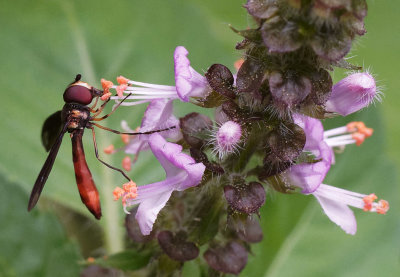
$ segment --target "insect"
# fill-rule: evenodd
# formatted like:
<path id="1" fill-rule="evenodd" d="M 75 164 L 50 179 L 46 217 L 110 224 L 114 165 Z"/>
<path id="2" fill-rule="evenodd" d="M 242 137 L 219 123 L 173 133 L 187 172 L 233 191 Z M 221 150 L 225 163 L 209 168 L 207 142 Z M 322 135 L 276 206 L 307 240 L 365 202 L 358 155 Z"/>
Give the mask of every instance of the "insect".
<path id="1" fill-rule="evenodd" d="M 50 151 L 46 160 L 36 180 L 31 193 L 28 205 L 28 211 L 32 210 L 37 203 L 54 163 L 65 133 L 70 133 L 72 144 L 73 161 L 76 180 L 81 199 L 88 209 L 96 219 L 100 219 L 102 215 L 99 194 L 86 161 L 83 147 L 82 138 L 85 128 L 91 129 L 92 133 L 95 151 L 95 155 L 98 160 L 109 168 L 119 171 L 122 175 L 130 181 L 131 179 L 122 170 L 108 164 L 99 158 L 97 145 L 96 143 L 94 126 L 119 134 L 135 135 L 142 134 L 150 134 L 175 128 L 175 126 L 165 129 L 146 132 L 140 132 L 132 133 L 120 132 L 97 124 L 96 122 L 103 120 L 112 114 L 115 110 L 129 95 L 122 100 L 109 114 L 99 117 L 101 113 L 110 99 L 106 100 L 99 108 L 95 109 L 96 108 L 99 97 L 103 95 L 103 91 L 95 88 L 80 80 L 82 75 L 78 74 L 75 79 L 65 90 L 63 96 L 65 103 L 63 109 L 52 114 L 45 121 L 42 128 L 42 142 L 47 152 Z M 94 103 L 91 107 L 87 106 L 94 100 L 95 99 Z"/>

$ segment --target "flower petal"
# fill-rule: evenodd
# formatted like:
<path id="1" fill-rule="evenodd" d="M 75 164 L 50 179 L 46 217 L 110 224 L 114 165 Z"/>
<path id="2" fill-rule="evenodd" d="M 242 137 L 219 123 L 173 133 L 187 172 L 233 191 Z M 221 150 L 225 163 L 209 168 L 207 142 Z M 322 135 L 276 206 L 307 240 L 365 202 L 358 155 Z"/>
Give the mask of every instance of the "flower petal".
<path id="1" fill-rule="evenodd" d="M 318 189 L 313 195 L 315 196 L 323 209 L 325 213 L 331 221 L 335 223 L 343 229 L 347 233 L 353 235 L 357 232 L 357 224 L 356 219 L 353 212 L 346 204 L 326 198 L 318 193 Z"/>
<path id="2" fill-rule="evenodd" d="M 142 235 L 149 235 L 152 230 L 154 224 L 158 214 L 160 211 L 166 204 L 172 194 L 173 190 L 158 194 L 154 194 L 154 197 L 145 200 L 141 202 L 139 206 L 135 217 L 139 225 Z"/>
<path id="3" fill-rule="evenodd" d="M 167 142 L 160 134 L 156 133 L 150 136 L 149 140 L 149 144 L 154 154 L 161 164 L 166 172 L 167 178 L 172 178 L 177 175 L 182 171 L 186 171 L 188 177 L 175 189 L 180 190 L 185 189 L 189 187 L 197 185 L 200 182 L 205 169 L 205 166 L 201 163 L 196 163 L 194 159 L 188 155 L 182 153 L 182 146 L 172 143 Z"/>
<path id="4" fill-rule="evenodd" d="M 189 52 L 182 46 L 179 46 L 175 49 L 174 56 L 175 80 L 176 90 L 179 97 L 182 101 L 187 102 L 189 101 L 189 97 L 204 97 L 208 92 L 208 84 L 206 78 L 197 72 L 190 66 L 190 62 L 187 56 Z"/>

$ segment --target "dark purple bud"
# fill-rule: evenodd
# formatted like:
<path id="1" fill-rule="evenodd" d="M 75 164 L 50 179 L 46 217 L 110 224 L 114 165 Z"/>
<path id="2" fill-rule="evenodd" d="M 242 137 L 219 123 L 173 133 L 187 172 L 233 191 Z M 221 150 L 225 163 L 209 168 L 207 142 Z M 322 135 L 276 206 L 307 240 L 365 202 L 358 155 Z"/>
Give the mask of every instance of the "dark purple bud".
<path id="1" fill-rule="evenodd" d="M 236 84 L 237 89 L 238 93 L 257 91 L 261 85 L 264 78 L 264 69 L 262 63 L 257 61 L 253 59 L 246 59 L 240 68 L 237 75 Z"/>
<path id="2" fill-rule="evenodd" d="M 271 94 L 276 105 L 291 108 L 295 105 L 299 104 L 310 94 L 312 87 L 311 81 L 307 78 L 294 71 L 287 71 L 284 76 L 282 72 L 275 71 L 270 74 L 269 79 L 269 83 Z"/>
<path id="3" fill-rule="evenodd" d="M 229 98 L 230 98 L 234 99 L 236 95 L 235 95 L 233 87 L 234 79 L 232 74 L 229 69 L 225 66 L 220 64 L 213 64 L 208 70 L 205 74 L 205 76 L 211 88 L 215 91 Z"/>
<path id="4" fill-rule="evenodd" d="M 233 229 L 241 240 L 250 243 L 255 243 L 260 242 L 263 238 L 263 233 L 259 221 L 256 217 L 235 213 L 229 217 L 229 221 L 228 223 L 231 229 Z"/>
<path id="5" fill-rule="evenodd" d="M 237 242 L 233 241 L 222 247 L 210 248 L 204 253 L 204 257 L 210 267 L 218 271 L 229 274 L 239 274 L 243 269 L 247 263 L 248 255 L 247 251 L 244 246 Z"/>
<path id="6" fill-rule="evenodd" d="M 257 18 L 264 19 L 268 18 L 277 13 L 278 9 L 277 1 L 275 0 L 248 0 L 246 4 L 244 6 L 248 11 L 249 14 Z"/>
<path id="7" fill-rule="evenodd" d="M 314 37 L 310 44 L 315 53 L 322 58 L 329 61 L 337 61 L 341 59 L 349 52 L 351 47 L 352 37 L 346 33 L 343 29 L 333 30 L 327 32 L 323 35 L 315 36 Z"/>
<path id="8" fill-rule="evenodd" d="M 312 87 L 310 95 L 308 96 L 314 103 L 318 105 L 322 105 L 326 103 L 326 102 L 329 98 L 331 94 L 333 82 L 331 77 L 328 71 L 321 69 L 322 70 L 312 72 L 309 77 L 311 81 Z"/>
<path id="9" fill-rule="evenodd" d="M 267 143 L 271 154 L 279 159 L 278 161 L 283 161 L 281 162 L 290 161 L 294 161 L 301 153 L 304 147 L 306 140 L 306 135 L 301 127 L 293 123 L 286 123 L 281 125 L 280 125 L 278 129 L 270 132 L 267 139 Z"/>
<path id="10" fill-rule="evenodd" d="M 211 119 L 204 115 L 195 112 L 186 115 L 186 116 L 180 119 L 180 125 L 185 141 L 192 147 L 196 148 L 200 148 L 205 144 L 205 140 L 199 137 L 201 132 L 211 128 L 213 125 Z"/>
<path id="11" fill-rule="evenodd" d="M 300 28 L 296 22 L 283 20 L 276 16 L 264 22 L 264 23 L 261 27 L 261 32 L 263 39 L 264 43 L 268 48 L 269 52 L 279 52 L 277 53 L 290 52 L 295 51 L 301 47 L 303 43 L 303 37 L 299 32 L 299 28 Z"/>
<path id="12" fill-rule="evenodd" d="M 264 187 L 260 183 L 256 182 L 251 182 L 250 184 L 233 187 L 235 186 L 228 185 L 224 187 L 224 191 L 225 197 L 229 205 L 235 210 L 248 214 L 257 212 L 260 207 L 265 203 L 266 195 Z"/>
<path id="13" fill-rule="evenodd" d="M 138 207 L 134 207 L 134 208 L 130 210 L 130 214 L 127 214 L 125 218 L 125 225 L 129 238 L 133 241 L 139 243 L 145 243 L 150 241 L 155 238 L 154 237 L 155 233 L 156 232 L 154 227 L 152 231 L 148 236 L 146 236 L 142 235 L 141 231 L 136 219 L 135 218 L 136 212 Z"/>
<path id="14" fill-rule="evenodd" d="M 163 250 L 171 259 L 182 262 L 192 260 L 196 258 L 199 254 L 199 250 L 195 244 L 191 242 L 186 241 L 186 234 L 183 232 L 179 232 L 175 235 L 169 231 L 161 231 L 158 235 L 158 240 L 159 244 Z"/>

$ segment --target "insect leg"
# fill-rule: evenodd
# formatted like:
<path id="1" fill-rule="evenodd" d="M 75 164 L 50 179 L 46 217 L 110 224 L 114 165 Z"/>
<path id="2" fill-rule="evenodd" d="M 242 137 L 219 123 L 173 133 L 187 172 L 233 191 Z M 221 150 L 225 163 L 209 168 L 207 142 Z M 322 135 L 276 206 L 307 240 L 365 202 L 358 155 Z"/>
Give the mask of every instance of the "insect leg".
<path id="1" fill-rule="evenodd" d="M 93 109 L 96 107 L 96 106 L 98 102 L 99 97 L 96 97 L 95 102 L 90 108 L 90 112 L 95 113 L 98 111 Z"/>
<path id="2" fill-rule="evenodd" d="M 128 97 L 132 95 L 132 93 L 129 94 L 120 101 L 110 113 L 99 118 L 96 118 L 96 116 L 100 113 L 96 113 L 93 117 L 92 115 L 92 120 L 97 121 L 101 121 L 105 119 L 115 112 L 115 111 Z M 110 98 L 106 101 L 108 102 Z"/>
<path id="3" fill-rule="evenodd" d="M 95 131 L 93 126 L 91 126 L 87 128 L 90 128 L 92 131 L 93 139 L 95 151 L 95 155 L 98 160 L 103 164 L 110 168 L 119 172 L 129 181 L 131 181 L 131 178 L 128 177 L 125 172 L 118 168 L 112 166 L 105 162 L 99 158 L 98 149 L 95 136 Z"/>

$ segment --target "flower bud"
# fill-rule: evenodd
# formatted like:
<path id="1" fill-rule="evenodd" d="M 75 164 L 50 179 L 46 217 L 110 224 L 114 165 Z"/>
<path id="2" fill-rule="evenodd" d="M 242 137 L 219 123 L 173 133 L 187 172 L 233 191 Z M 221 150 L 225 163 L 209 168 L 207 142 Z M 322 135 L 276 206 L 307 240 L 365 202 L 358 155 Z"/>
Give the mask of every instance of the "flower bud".
<path id="1" fill-rule="evenodd" d="M 222 247 L 221 246 L 214 248 L 210 248 L 204 253 L 204 257 L 210 267 L 218 271 L 229 274 L 239 274 L 243 269 L 247 263 L 248 255 L 247 251 L 244 246 L 237 242 L 233 241 Z"/>
<path id="2" fill-rule="evenodd" d="M 238 93 L 249 92 L 257 91 L 261 85 L 264 77 L 264 68 L 262 63 L 258 61 L 251 59 L 246 59 L 240 68 L 237 75 L 236 84 L 237 89 Z"/>
<path id="3" fill-rule="evenodd" d="M 366 73 L 356 73 L 350 75 L 343 79 L 333 86 L 331 95 L 329 99 L 326 103 L 326 111 L 331 112 L 337 113 L 344 116 L 348 115 L 357 111 L 369 105 L 373 101 L 377 94 L 377 90 L 375 80 L 370 74 Z"/>
<path id="4" fill-rule="evenodd" d="M 175 236 L 169 231 L 161 231 L 158 235 L 158 240 L 159 244 L 163 250 L 171 259 L 182 262 L 192 260 L 196 258 L 199 254 L 199 250 L 195 244 L 191 242 L 186 241 L 186 233 L 182 232 L 178 232 Z"/>
<path id="5" fill-rule="evenodd" d="M 215 91 L 226 97 L 234 99 L 235 98 L 235 94 L 233 88 L 234 78 L 232 74 L 229 69 L 225 66 L 220 64 L 213 64 L 208 70 L 205 75 L 206 78 L 211 88 Z"/>
<path id="6" fill-rule="evenodd" d="M 211 120 L 207 116 L 197 113 L 193 112 L 180 119 L 180 125 L 185 141 L 192 147 L 196 148 L 200 148 L 204 145 L 205 141 L 198 136 L 201 132 L 211 128 L 213 124 Z"/>
<path id="7" fill-rule="evenodd" d="M 270 74 L 269 79 L 269 83 L 271 94 L 276 105 L 280 107 L 291 108 L 295 105 L 300 103 L 310 94 L 312 87 L 311 81 L 304 76 L 298 75 L 298 73 L 294 71 L 287 71 L 284 76 L 282 72 L 275 71 Z"/>
<path id="8" fill-rule="evenodd" d="M 229 205 L 235 210 L 248 214 L 257 212 L 260 207 L 265 203 L 266 195 L 264 188 L 260 183 L 256 182 L 250 182 L 252 183 L 235 186 L 228 185 L 224 187 L 224 191 L 225 197 Z"/>
<path id="9" fill-rule="evenodd" d="M 213 142 L 214 146 L 213 152 L 217 153 L 220 159 L 224 158 L 226 154 L 227 155 L 232 153 L 236 151 L 242 135 L 242 130 L 241 125 L 233 121 L 227 121 L 220 126 L 213 138 Z"/>

